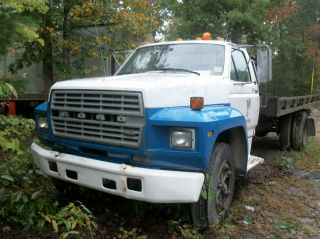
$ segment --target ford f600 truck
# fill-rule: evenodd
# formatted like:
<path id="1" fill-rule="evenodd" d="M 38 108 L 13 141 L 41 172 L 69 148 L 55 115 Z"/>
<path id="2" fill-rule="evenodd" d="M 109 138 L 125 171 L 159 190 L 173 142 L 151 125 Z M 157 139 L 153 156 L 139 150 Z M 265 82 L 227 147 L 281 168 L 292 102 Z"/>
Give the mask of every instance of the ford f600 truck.
<path id="1" fill-rule="evenodd" d="M 40 105 L 35 109 L 36 127 L 39 141 L 32 144 L 34 161 L 43 172 L 57 181 L 76 184 L 131 199 L 157 203 L 190 203 L 193 222 L 206 225 L 224 218 L 229 210 L 233 195 L 236 175 L 246 175 L 249 169 L 264 161 L 264 159 L 250 155 L 252 140 L 259 120 L 260 98 L 257 77 L 264 81 L 270 79 L 271 63 L 271 53 L 266 49 L 258 50 L 258 72 L 245 47 L 223 41 L 207 40 L 192 40 L 150 44 L 136 49 L 117 72 L 114 76 L 82 79 L 59 82 L 52 86 L 48 102 Z M 276 110 L 280 115 L 270 115 L 270 105 L 277 104 L 273 101 L 263 106 L 263 121 L 268 126 L 260 126 L 260 134 L 271 131 L 287 130 L 283 142 L 288 146 L 299 147 L 306 143 L 305 139 L 312 130 L 312 120 L 309 120 L 305 106 L 320 98 L 314 98 L 300 104 L 282 104 Z M 291 117 L 281 121 L 281 110 L 290 109 Z"/>

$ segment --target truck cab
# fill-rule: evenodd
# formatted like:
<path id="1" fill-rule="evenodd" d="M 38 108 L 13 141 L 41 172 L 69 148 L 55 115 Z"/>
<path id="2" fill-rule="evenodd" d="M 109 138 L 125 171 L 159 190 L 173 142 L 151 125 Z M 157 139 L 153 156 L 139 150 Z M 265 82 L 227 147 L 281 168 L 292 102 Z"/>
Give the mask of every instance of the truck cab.
<path id="1" fill-rule="evenodd" d="M 259 95 L 255 65 L 249 56 L 245 48 L 228 42 L 211 40 L 192 40 L 150 44 L 137 48 L 113 76 L 81 79 L 59 82 L 52 86 L 48 101 L 37 107 L 35 111 L 37 133 L 39 140 L 32 145 L 34 162 L 45 174 L 66 184 L 76 184 L 131 199 L 157 203 L 190 203 L 193 221 L 198 224 L 209 224 L 217 220 L 223 220 L 227 214 L 232 200 L 236 175 L 245 175 L 247 171 L 264 160 L 250 155 L 252 139 L 258 122 L 259 110 Z"/>

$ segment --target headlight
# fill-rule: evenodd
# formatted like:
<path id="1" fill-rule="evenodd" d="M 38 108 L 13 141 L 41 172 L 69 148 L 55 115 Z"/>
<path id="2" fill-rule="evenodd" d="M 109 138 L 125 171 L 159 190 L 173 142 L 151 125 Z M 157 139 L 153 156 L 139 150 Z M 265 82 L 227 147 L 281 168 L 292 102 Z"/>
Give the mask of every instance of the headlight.
<path id="1" fill-rule="evenodd" d="M 184 128 L 182 129 L 172 129 L 171 132 L 171 147 L 176 148 L 194 149 L 195 143 L 195 131 L 194 129 Z"/>
<path id="2" fill-rule="evenodd" d="M 48 124 L 47 117 L 41 116 L 39 116 L 38 121 L 38 125 L 39 129 L 43 129 L 44 130 L 48 129 Z"/>

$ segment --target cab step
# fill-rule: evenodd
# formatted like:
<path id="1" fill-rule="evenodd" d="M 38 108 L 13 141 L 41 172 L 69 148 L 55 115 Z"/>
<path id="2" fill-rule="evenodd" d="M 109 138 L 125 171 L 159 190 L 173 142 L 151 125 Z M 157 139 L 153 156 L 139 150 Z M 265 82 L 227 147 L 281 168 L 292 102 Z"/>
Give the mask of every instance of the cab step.
<path id="1" fill-rule="evenodd" d="M 264 159 L 260 157 L 251 155 L 249 155 L 248 159 L 247 168 L 247 172 L 258 165 L 263 163 L 264 161 Z"/>

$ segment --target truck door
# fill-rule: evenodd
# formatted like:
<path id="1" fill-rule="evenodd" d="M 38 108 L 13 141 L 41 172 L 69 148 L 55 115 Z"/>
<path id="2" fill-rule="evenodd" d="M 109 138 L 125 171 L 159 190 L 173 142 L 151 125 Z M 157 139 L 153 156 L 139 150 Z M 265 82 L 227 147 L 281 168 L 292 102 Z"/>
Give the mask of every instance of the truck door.
<path id="1" fill-rule="evenodd" d="M 249 140 L 248 149 L 250 154 L 251 145 L 251 141 L 255 131 L 255 128 L 258 122 L 259 110 L 259 97 L 258 86 L 256 80 L 255 71 L 249 57 L 247 53 L 239 49 L 233 49 L 231 54 L 231 58 L 230 77 L 232 82 L 230 92 L 230 98 L 231 106 L 237 109 L 245 116 L 247 127 Z"/>

